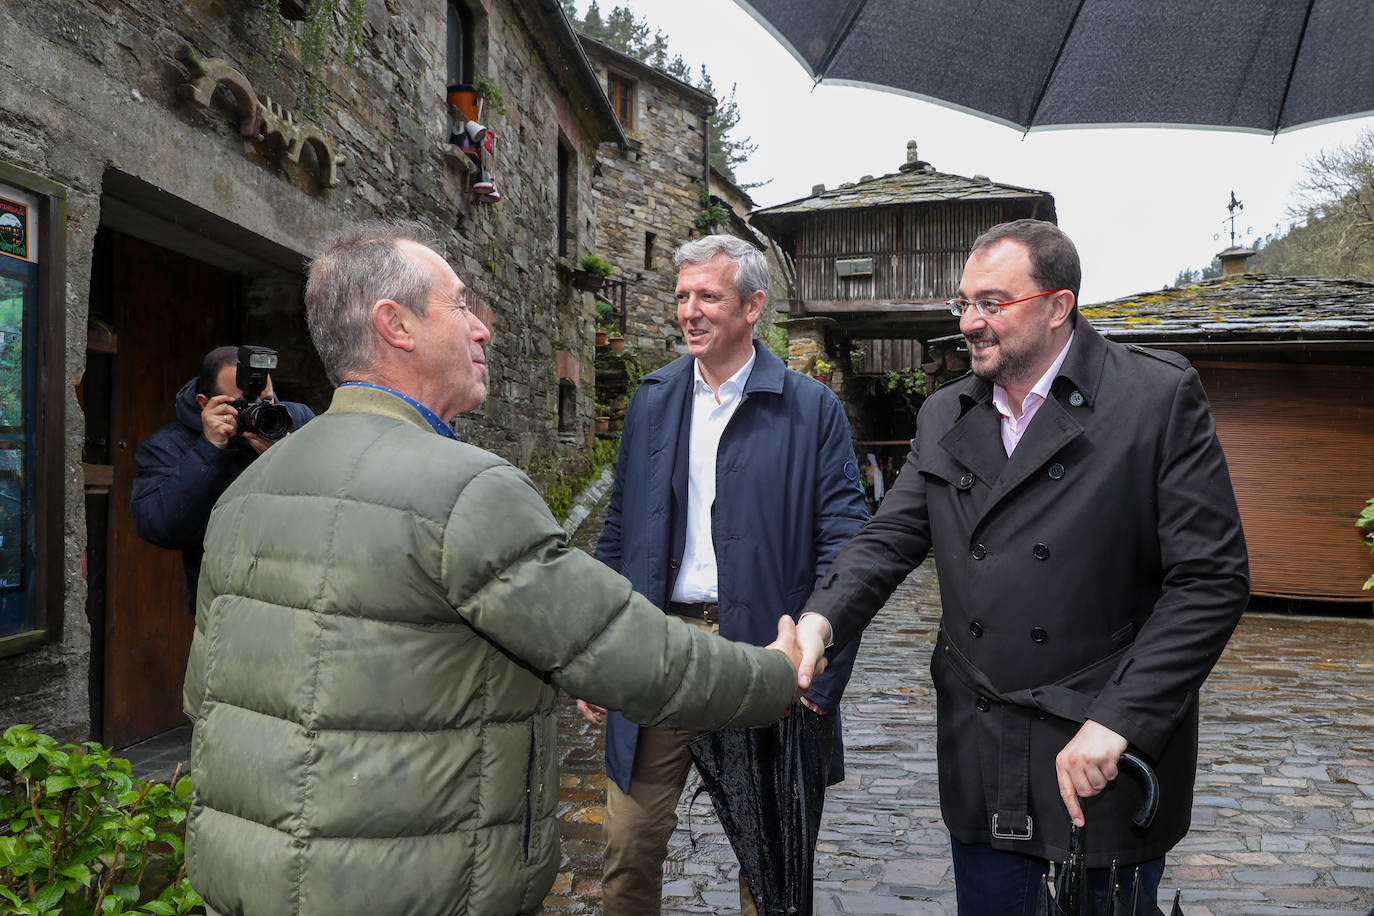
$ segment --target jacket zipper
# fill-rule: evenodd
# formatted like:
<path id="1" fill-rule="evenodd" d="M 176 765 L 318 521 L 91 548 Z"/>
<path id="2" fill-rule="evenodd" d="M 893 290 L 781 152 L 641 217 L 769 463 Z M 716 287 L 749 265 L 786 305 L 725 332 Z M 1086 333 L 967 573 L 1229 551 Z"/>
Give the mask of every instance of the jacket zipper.
<path id="1" fill-rule="evenodd" d="M 535 775 L 536 748 L 535 741 L 535 724 L 531 721 L 526 783 L 525 788 L 525 815 L 522 848 L 522 860 L 527 862 L 529 858 L 533 816 L 534 793 L 533 782 Z"/>

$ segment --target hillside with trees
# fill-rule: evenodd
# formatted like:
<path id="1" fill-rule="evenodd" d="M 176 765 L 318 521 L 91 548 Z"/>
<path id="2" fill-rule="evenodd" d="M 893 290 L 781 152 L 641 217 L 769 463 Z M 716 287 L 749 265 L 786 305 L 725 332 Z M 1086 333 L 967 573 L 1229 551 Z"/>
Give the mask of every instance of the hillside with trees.
<path id="1" fill-rule="evenodd" d="M 1366 130 L 1350 145 L 1322 152 L 1306 164 L 1306 177 L 1297 188 L 1299 201 L 1292 214 L 1297 221 L 1286 234 L 1269 238 L 1250 263 L 1250 269 L 1277 275 L 1351 278 L 1374 282 L 1374 131 Z"/>
<path id="2" fill-rule="evenodd" d="M 1293 222 L 1287 231 L 1268 235 L 1253 244 L 1258 253 L 1248 261 L 1247 271 L 1282 276 L 1345 278 L 1374 282 L 1374 131 L 1365 130 L 1348 146 L 1322 151 L 1305 165 L 1306 176 L 1295 189 L 1296 202 L 1289 210 Z M 1203 269 L 1182 268 L 1170 286 L 1183 287 L 1220 276 L 1220 261 L 1216 258 Z"/>

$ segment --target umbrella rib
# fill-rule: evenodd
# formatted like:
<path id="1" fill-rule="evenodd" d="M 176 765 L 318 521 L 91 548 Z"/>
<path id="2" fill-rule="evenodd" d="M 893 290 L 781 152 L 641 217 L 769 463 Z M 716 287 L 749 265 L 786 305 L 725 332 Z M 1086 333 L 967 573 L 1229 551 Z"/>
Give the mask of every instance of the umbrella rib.
<path id="1" fill-rule="evenodd" d="M 827 50 L 825 55 L 816 67 L 815 83 L 821 82 L 832 63 L 839 49 L 847 39 L 868 0 L 852 0 L 851 4 L 842 26 L 838 31 L 835 39 Z"/>
<path id="2" fill-rule="evenodd" d="M 1303 22 L 1294 50 L 1279 107 L 1274 124 L 1273 137 L 1276 138 L 1283 122 L 1283 116 L 1296 69 L 1297 63 L 1305 37 L 1315 0 L 1308 0 Z"/>
<path id="3" fill-rule="evenodd" d="M 1080 0 L 1062 38 L 1053 60 L 1048 68 L 1025 123 L 1024 137 L 1034 123 L 1040 106 L 1047 91 L 1049 83 L 1063 54 L 1086 0 Z"/>

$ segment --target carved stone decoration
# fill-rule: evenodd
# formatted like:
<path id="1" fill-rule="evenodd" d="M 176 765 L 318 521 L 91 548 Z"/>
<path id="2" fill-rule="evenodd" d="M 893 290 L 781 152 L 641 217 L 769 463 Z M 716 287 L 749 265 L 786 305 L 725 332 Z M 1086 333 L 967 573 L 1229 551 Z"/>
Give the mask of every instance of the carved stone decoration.
<path id="1" fill-rule="evenodd" d="M 234 97 L 240 117 L 239 133 L 246 138 L 275 144 L 281 158 L 296 164 L 300 163 L 302 151 L 306 145 L 312 145 L 318 168 L 318 178 L 322 187 L 335 188 L 341 183 L 336 170 L 343 162 L 343 157 L 335 154 L 332 145 L 318 126 L 308 122 L 297 124 L 291 114 L 265 96 L 261 100 L 246 77 L 221 58 L 200 59 L 189 45 L 181 45 L 176 57 L 189 68 L 190 81 L 178 87 L 179 95 L 198 110 L 204 111 L 210 104 L 216 88 L 220 85 L 226 86 Z"/>

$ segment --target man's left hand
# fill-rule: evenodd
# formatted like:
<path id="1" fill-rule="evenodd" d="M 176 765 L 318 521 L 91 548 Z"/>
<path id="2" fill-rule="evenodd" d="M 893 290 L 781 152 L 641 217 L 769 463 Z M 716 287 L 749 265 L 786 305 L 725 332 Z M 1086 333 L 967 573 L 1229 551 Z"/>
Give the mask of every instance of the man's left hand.
<path id="1" fill-rule="evenodd" d="M 825 710 L 815 703 L 810 700 L 807 697 L 801 696 L 800 701 L 806 708 L 819 715 L 823 716 L 827 714 Z"/>
<path id="2" fill-rule="evenodd" d="M 1055 761 L 1057 779 L 1062 799 L 1073 823 L 1081 828 L 1086 823 L 1078 799 L 1096 796 L 1118 775 L 1117 762 L 1129 744 L 1125 738 L 1112 730 L 1092 720 L 1087 720 L 1074 737 L 1058 754 Z"/>
<path id="3" fill-rule="evenodd" d="M 243 439 L 251 446 L 259 456 L 263 453 L 277 441 L 264 438 L 254 433 L 246 432 L 241 434 Z"/>

